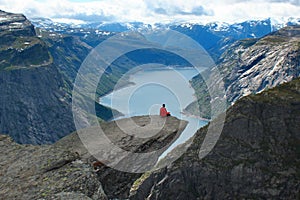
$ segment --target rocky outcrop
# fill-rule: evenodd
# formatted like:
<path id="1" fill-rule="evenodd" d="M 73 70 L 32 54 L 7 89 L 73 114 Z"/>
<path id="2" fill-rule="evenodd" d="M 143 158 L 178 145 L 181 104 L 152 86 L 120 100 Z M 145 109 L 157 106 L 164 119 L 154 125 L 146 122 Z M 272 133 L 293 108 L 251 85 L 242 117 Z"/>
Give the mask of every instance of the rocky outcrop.
<path id="1" fill-rule="evenodd" d="M 300 183 L 300 175 L 299 171 L 300 161 L 299 153 L 300 135 L 300 78 L 290 83 L 284 84 L 256 95 L 250 95 L 239 100 L 228 110 L 223 130 L 221 135 L 214 149 L 203 159 L 199 159 L 199 151 L 207 132 L 207 127 L 200 129 L 193 138 L 193 143 L 183 155 L 183 156 L 171 165 L 163 169 L 144 175 L 131 191 L 131 199 L 252 199 L 299 199 Z"/>
<path id="2" fill-rule="evenodd" d="M 22 145 L 14 143 L 9 136 L 1 135 L 0 138 L 0 146 L 2 154 L 0 169 L 1 173 L 1 198 L 6 199 L 66 199 L 75 195 L 79 199 L 89 199 L 88 197 L 95 199 L 107 199 L 103 192 L 101 184 L 90 165 L 81 161 L 79 155 L 61 146 L 58 148 L 55 146 L 42 146 Z"/>
<path id="3" fill-rule="evenodd" d="M 0 38 L 5 38 L 2 43 L 0 51 L 0 56 L 1 60 L 0 67 L 0 86 L 2 93 L 0 100 L 1 104 L 0 109 L 0 132 L 11 135 L 16 142 L 21 143 L 28 143 L 35 144 L 50 143 L 58 140 L 58 139 L 75 130 L 73 123 L 71 108 L 71 100 L 68 85 L 70 81 L 62 75 L 57 67 L 53 62 L 53 58 L 48 50 L 47 44 L 35 35 L 34 29 L 30 22 L 22 15 L 6 13 L 1 11 L 2 22 L 0 28 L 2 29 Z M 17 27 L 11 29 L 11 24 L 17 24 Z"/>
<path id="4" fill-rule="evenodd" d="M 88 199 L 127 198 L 129 194 L 129 189 L 136 178 L 142 174 L 135 173 L 129 173 L 116 170 L 105 165 L 106 160 L 102 165 L 97 166 L 92 164 L 97 160 L 85 147 L 77 133 L 73 133 L 63 138 L 56 143 L 51 145 L 34 146 L 32 145 L 22 145 L 15 143 L 8 135 L 0 135 L 0 148 L 1 152 L 0 170 L 1 178 L 0 183 L 1 187 L 0 194 L 2 199 Z M 116 122 L 104 123 L 100 125 L 108 138 L 116 145 L 128 151 L 138 153 L 149 152 L 162 149 L 153 162 L 155 163 L 158 157 L 164 149 L 168 147 L 180 134 L 185 127 L 186 123 L 170 116 L 167 120 L 160 132 L 153 136 L 148 138 L 137 138 L 126 134 L 117 126 Z M 150 118 L 146 116 L 131 118 L 118 121 L 126 124 L 129 120 L 134 120 L 138 126 L 145 127 L 150 123 Z M 86 130 L 98 130 L 95 126 Z M 143 128 L 144 132 L 152 132 L 147 128 Z M 101 147 L 102 143 L 97 143 L 95 147 Z M 98 168 L 95 171 L 94 167 Z"/>
<path id="5" fill-rule="evenodd" d="M 142 172 L 134 169 L 140 169 L 145 171 L 154 168 L 160 156 L 180 135 L 188 122 L 180 121 L 173 117 L 168 117 L 162 129 L 155 136 L 144 138 L 138 138 L 118 133 L 115 128 L 116 123 L 112 123 L 105 128 L 110 132 L 114 132 L 114 136 L 109 136 L 114 143 L 115 144 L 123 149 L 138 154 L 143 153 L 156 152 L 151 157 L 147 155 L 143 156 L 141 160 L 133 156 L 131 158 L 122 160 L 116 165 L 118 169 L 112 168 L 102 168 L 97 172 L 99 179 L 102 183 L 104 191 L 109 199 L 128 199 L 130 189 L 136 179 L 140 177 Z M 133 120 L 140 126 L 139 130 L 142 130 L 142 134 L 150 135 L 153 131 L 155 132 L 158 126 L 154 124 L 157 127 L 147 127 L 150 122 L 150 118 L 145 116 L 146 117 L 134 117 Z M 122 170 L 129 169 L 134 172 L 136 173 L 120 171 L 120 165 L 124 166 Z M 120 122 L 126 124 L 129 122 L 127 118 Z M 120 138 L 124 138 L 121 141 Z M 146 127 L 146 129 L 142 128 Z"/>
<path id="6" fill-rule="evenodd" d="M 53 65 L 34 68 L 29 70 L 25 69 L 2 71 L 0 74 L 1 79 L 0 86 L 2 93 L 0 100 L 1 104 L 0 109 L 0 130 L 4 133 L 11 135 L 17 143 L 28 143 L 33 144 L 50 143 L 56 141 L 70 132 L 75 129 L 73 122 L 70 97 L 65 90 L 65 83 L 63 77 Z"/>
<path id="7" fill-rule="evenodd" d="M 265 89 L 274 87 L 282 83 L 291 81 L 291 80 L 300 76 L 300 26 L 291 26 L 282 29 L 263 38 L 257 41 L 242 41 L 239 45 L 225 53 L 222 58 L 219 68 L 223 74 L 225 79 L 226 94 L 229 102 L 234 102 L 241 97 L 254 93 L 259 93 Z"/>
<path id="8" fill-rule="evenodd" d="M 24 36 L 22 35 L 30 36 L 34 36 L 35 34 L 34 26 L 31 23 L 24 15 L 20 14 L 8 13 L 1 10 L 0 11 L 0 19 L 1 17 L 0 25 L 1 35 L 3 35 L 8 32 L 5 31 L 11 31 L 13 34 L 13 36 Z M 1 42 L 4 42 L 6 40 L 1 40 Z M 9 35 L 5 35 L 8 36 L 9 38 Z"/>
<path id="9" fill-rule="evenodd" d="M 33 25 L 28 21 L 24 15 L 8 13 L 0 10 L 0 88 L 1 92 L 0 101 L 0 132 L 11 136 L 17 143 L 38 144 L 46 144 L 53 143 L 59 139 L 75 130 L 72 112 L 72 95 L 73 83 L 75 79 L 82 62 L 92 48 L 75 37 L 59 35 L 61 34 L 36 35 Z M 111 110 L 99 104 L 93 100 L 95 104 L 97 116 L 104 120 L 109 120 L 113 116 Z M 107 92 L 112 87 L 107 87 Z"/>
<path id="10" fill-rule="evenodd" d="M 8 13 L 0 11 L 0 39 L 1 37 L 0 46 L 0 69 L 11 70 L 17 68 L 25 68 L 41 66 L 45 66 L 50 65 L 52 61 L 50 56 L 47 50 L 46 44 L 42 40 L 35 36 L 35 31 L 33 25 L 29 22 L 24 15 Z"/>
<path id="11" fill-rule="evenodd" d="M 187 111 L 197 115 L 201 115 L 207 118 L 210 116 L 210 103 L 211 99 L 207 89 L 212 86 L 205 82 L 202 76 L 204 76 L 214 84 L 218 84 L 224 88 L 227 100 L 229 105 L 233 103 L 244 96 L 261 92 L 266 89 L 271 88 L 283 83 L 288 82 L 300 76 L 300 48 L 299 44 L 300 40 L 300 26 L 289 26 L 268 35 L 260 39 L 248 39 L 235 42 L 232 46 L 225 51 L 218 62 L 217 66 L 209 72 L 204 73 L 204 74 L 194 77 L 191 84 L 195 88 L 198 101 L 198 103 L 195 102 L 187 107 Z M 224 83 L 224 87 L 221 83 L 220 78 L 216 78 L 214 74 L 213 70 L 218 70 L 220 73 Z M 200 109 L 200 113 L 196 112 Z M 198 109 L 198 104 L 200 108 Z"/>

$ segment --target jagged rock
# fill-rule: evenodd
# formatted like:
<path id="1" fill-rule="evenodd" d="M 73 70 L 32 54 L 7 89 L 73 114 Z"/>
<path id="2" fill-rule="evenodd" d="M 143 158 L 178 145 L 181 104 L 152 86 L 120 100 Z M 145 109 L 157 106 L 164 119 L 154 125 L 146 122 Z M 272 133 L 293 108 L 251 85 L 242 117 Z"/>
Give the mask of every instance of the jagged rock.
<path id="1" fill-rule="evenodd" d="M 65 148 L 62 147 L 58 148 L 54 146 L 43 146 L 21 145 L 14 143 L 9 136 L 2 135 L 0 136 L 1 144 L 0 146 L 2 154 L 0 172 L 1 170 L 1 198 L 8 199 L 58 199 L 62 194 L 57 194 L 63 192 L 78 192 L 90 197 L 94 196 L 103 196 L 103 194 L 99 194 L 101 185 L 89 164 L 82 162 L 79 156 Z"/>
<path id="2" fill-rule="evenodd" d="M 2 19 L 0 25 L 1 32 L 0 36 L 2 44 L 0 50 L 0 86 L 2 93 L 0 100 L 1 104 L 0 113 L 0 132 L 11 135 L 15 141 L 19 143 L 41 144 L 52 143 L 69 133 L 75 130 L 71 109 L 70 82 L 61 72 L 57 64 L 53 62 L 53 58 L 49 52 L 47 43 L 40 38 L 36 36 L 33 25 L 28 21 L 24 15 L 7 13 L 2 11 L 0 13 Z M 17 27 L 11 29 L 11 24 L 17 24 Z"/>
<path id="3" fill-rule="evenodd" d="M 9 31 L 15 36 L 34 36 L 35 34 L 34 26 L 31 24 L 29 20 L 27 20 L 25 16 L 21 14 L 16 14 L 4 12 L 5 11 L 0 10 L 0 16 L 1 20 L 0 24 L 1 36 L 8 32 L 5 31 Z M 7 41 L 2 41 L 1 39 L 1 42 L 5 42 Z"/>
<path id="4" fill-rule="evenodd" d="M 300 26 L 291 26 L 282 29 L 263 38 L 251 44 L 251 41 L 242 42 L 240 46 L 230 50 L 229 54 L 225 54 L 220 69 L 224 73 L 226 85 L 226 94 L 229 102 L 234 102 L 241 97 L 254 93 L 258 93 L 268 88 L 272 88 L 282 83 L 288 82 L 300 76 L 300 50 L 299 46 L 300 38 Z"/>
<path id="5" fill-rule="evenodd" d="M 163 129 L 154 136 L 147 138 L 137 138 L 130 135 L 126 134 L 119 128 L 115 122 L 106 123 L 101 126 L 108 137 L 117 146 L 127 151 L 138 153 L 141 153 L 157 151 L 151 161 L 149 156 L 145 156 L 138 164 L 134 157 L 128 160 L 121 160 L 115 167 L 110 168 L 102 165 L 97 172 L 99 180 L 101 181 L 104 190 L 109 199 L 117 198 L 122 199 L 128 198 L 130 189 L 133 183 L 141 174 L 139 170 L 148 169 L 149 167 L 147 163 L 150 163 L 154 167 L 160 155 L 177 139 L 188 122 L 180 121 L 173 117 L 169 117 L 166 121 Z M 83 145 L 78 145 L 78 137 L 75 135 L 71 135 L 64 138 L 56 144 L 59 145 L 72 144 L 72 150 L 78 152 L 82 158 L 88 162 L 92 162 L 95 158 L 89 154 Z M 142 116 L 138 117 L 134 117 L 130 119 L 122 119 L 117 122 L 125 126 L 133 120 L 139 125 L 142 131 L 141 134 L 151 134 L 151 132 L 156 131 L 155 128 L 147 127 L 153 117 L 149 118 L 148 116 Z M 135 173 L 126 172 L 117 170 L 118 166 L 123 166 L 123 168 L 130 167 L 133 172 L 135 168 L 140 169 Z M 104 152 L 98 153 L 102 155 L 108 154 Z M 106 161 L 106 165 L 114 165 Z M 111 152 L 109 152 L 110 155 L 115 155 Z M 135 130 L 131 126 L 131 131 Z"/>
<path id="6" fill-rule="evenodd" d="M 72 95 L 73 83 L 75 79 L 82 62 L 91 50 L 89 46 L 78 39 L 73 37 L 60 35 L 52 36 L 37 36 L 33 26 L 30 22 L 24 15 L 8 13 L 0 11 L 1 22 L 0 23 L 0 86 L 1 94 L 0 101 L 1 105 L 0 110 L 0 132 L 11 136 L 16 142 L 26 144 L 47 144 L 56 142 L 59 139 L 75 130 L 75 128 L 72 111 Z M 109 120 L 113 116 L 111 110 L 103 106 L 93 100 L 88 102 L 95 103 L 96 115 L 103 120 Z M 107 91 L 112 88 L 107 86 Z"/>
<path id="7" fill-rule="evenodd" d="M 141 153 L 157 151 L 156 155 L 150 162 L 149 157 L 144 157 L 145 160 L 138 163 L 133 158 L 126 162 L 132 165 L 134 162 L 133 168 L 143 166 L 144 162 L 145 163 L 151 162 L 154 167 L 160 155 L 173 143 L 183 130 L 186 126 L 186 122 L 180 121 L 173 117 L 169 117 L 166 122 L 165 126 L 155 137 L 151 137 L 146 139 L 136 139 L 126 140 L 125 147 L 122 141 L 115 143 L 119 146 L 127 150 L 132 152 Z M 103 185 L 104 190 L 107 195 L 109 199 L 127 199 L 129 195 L 130 188 L 136 179 L 141 176 L 141 173 L 131 173 L 119 171 L 111 168 L 99 170 L 98 175 Z M 138 117 L 133 119 L 142 126 L 146 125 L 150 122 L 148 117 L 144 117 L 142 118 Z M 116 134 L 117 138 L 119 138 L 118 134 Z"/>
<path id="8" fill-rule="evenodd" d="M 239 100 L 229 109 L 227 113 L 223 131 L 214 149 L 204 159 L 199 159 L 199 151 L 207 132 L 207 127 L 200 129 L 194 137 L 191 145 L 181 158 L 166 168 L 152 172 L 146 178 L 139 181 L 131 191 L 130 199 L 299 199 L 300 183 L 300 175 L 299 171 L 300 161 L 299 155 L 300 133 L 300 78 L 290 83 L 281 85 L 273 89 L 268 90 L 257 95 L 250 95 Z"/>
<path id="9" fill-rule="evenodd" d="M 2 71 L 0 74 L 1 77 L 0 86 L 2 93 L 0 100 L 1 104 L 0 113 L 1 122 L 0 123 L 0 129 L 2 133 L 10 134 L 18 143 L 29 143 L 33 144 L 50 143 L 56 141 L 60 138 L 69 133 L 69 131 L 75 130 L 72 117 L 70 97 L 65 96 L 64 83 L 63 78 L 56 68 L 53 66 L 48 66 L 29 70 L 24 70 Z"/>
<path id="10" fill-rule="evenodd" d="M 0 52 L 0 56 L 1 60 L 0 65 L 0 70 L 4 69 L 9 70 L 20 68 L 30 68 L 41 66 L 46 66 L 51 64 L 52 62 L 50 54 L 48 53 L 46 45 L 40 38 L 36 37 L 34 27 L 31 23 L 24 15 L 18 14 L 7 13 L 0 10 L 0 16 L 1 20 L 0 25 L 0 46 L 1 44 Z"/>
<path id="11" fill-rule="evenodd" d="M 210 102 L 213 100 L 210 94 L 208 88 L 214 87 L 219 88 L 224 87 L 226 98 L 228 102 L 228 105 L 230 105 L 239 99 L 244 96 L 261 92 L 268 88 L 272 88 L 278 85 L 292 80 L 300 76 L 300 48 L 299 44 L 300 40 L 300 26 L 290 26 L 279 30 L 264 37 L 259 39 L 249 39 L 237 41 L 223 53 L 216 67 L 209 72 L 208 71 L 198 76 L 194 77 L 191 83 L 195 89 L 198 100 L 198 103 L 195 102 L 189 105 L 186 109 L 188 112 L 208 118 L 211 116 Z M 221 76 L 217 75 L 214 71 L 219 71 Z M 206 77 L 206 82 L 202 76 Z"/>
<path id="12" fill-rule="evenodd" d="M 140 174 L 136 173 L 130 173 L 119 171 L 104 164 L 95 170 L 92 164 L 96 160 L 95 155 L 91 155 L 76 132 L 63 138 L 54 144 L 38 146 L 16 144 L 8 135 L 0 135 L 0 151 L 1 149 L 0 170 L 1 178 L 0 183 L 1 187 L 0 194 L 2 199 L 90 199 L 127 198 L 132 184 Z M 137 138 L 126 134 L 117 126 L 116 122 L 105 123 L 101 124 L 104 132 L 112 142 L 127 151 L 139 153 L 157 151 L 157 156 L 152 160 L 154 165 L 163 151 L 171 145 L 174 140 L 179 137 L 187 122 L 179 120 L 173 117 L 169 117 L 160 132 L 153 136 L 148 138 Z M 153 127 L 147 127 L 151 120 L 149 116 L 142 116 L 129 119 L 123 119 L 118 122 L 126 124 L 133 119 L 139 127 L 143 128 L 144 133 L 150 133 Z M 95 126 L 85 130 L 91 131 L 98 130 Z M 96 144 L 95 148 L 102 146 L 101 142 Z M 135 162 L 131 160 L 131 166 L 135 166 Z M 110 166 L 110 160 L 105 164 Z M 135 127 L 134 131 L 139 131 Z M 163 120 L 157 116 L 157 119 Z"/>

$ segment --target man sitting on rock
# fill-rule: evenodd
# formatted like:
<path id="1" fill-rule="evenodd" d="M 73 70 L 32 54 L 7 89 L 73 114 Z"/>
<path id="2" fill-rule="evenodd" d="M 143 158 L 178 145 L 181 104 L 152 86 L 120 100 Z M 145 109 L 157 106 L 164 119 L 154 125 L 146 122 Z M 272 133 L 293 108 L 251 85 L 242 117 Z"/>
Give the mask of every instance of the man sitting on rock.
<path id="1" fill-rule="evenodd" d="M 170 116 L 170 111 L 169 113 L 165 107 L 165 104 L 162 104 L 162 107 L 160 109 L 160 115 L 161 117 L 165 117 Z"/>

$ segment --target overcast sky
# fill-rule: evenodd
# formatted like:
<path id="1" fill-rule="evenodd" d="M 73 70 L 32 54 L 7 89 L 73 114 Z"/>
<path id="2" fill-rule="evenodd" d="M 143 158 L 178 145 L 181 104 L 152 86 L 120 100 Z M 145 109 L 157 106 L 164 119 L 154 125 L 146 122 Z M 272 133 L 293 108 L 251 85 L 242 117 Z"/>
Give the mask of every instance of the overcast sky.
<path id="1" fill-rule="evenodd" d="M 269 17 L 280 18 L 295 17 L 300 19 L 300 0 L 250 0 L 246 1 L 240 0 L 85 0 L 0 0 L 0 9 L 9 12 L 24 13 L 28 18 L 37 17 L 44 17 L 54 19 L 76 19 L 78 23 L 80 20 L 91 21 L 128 22 L 138 21 L 148 23 L 154 23 L 159 22 L 163 23 L 174 22 L 192 22 L 205 23 L 215 21 L 230 22 L 239 22 L 251 19 L 264 19 Z"/>

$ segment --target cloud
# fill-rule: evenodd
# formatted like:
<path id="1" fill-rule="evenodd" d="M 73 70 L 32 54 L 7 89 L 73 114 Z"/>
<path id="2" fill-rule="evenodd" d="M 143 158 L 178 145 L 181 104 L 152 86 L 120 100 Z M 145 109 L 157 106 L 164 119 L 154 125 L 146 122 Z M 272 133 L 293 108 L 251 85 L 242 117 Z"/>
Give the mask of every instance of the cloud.
<path id="1" fill-rule="evenodd" d="M 190 15 L 201 16 L 212 15 L 213 11 L 209 10 L 207 10 L 202 6 L 198 6 L 191 9 L 193 10 L 190 11 L 186 11 L 179 8 L 176 8 L 175 12 L 174 13 L 174 14 L 183 15 Z"/>
<path id="2" fill-rule="evenodd" d="M 207 10 L 203 8 L 205 7 L 199 6 L 197 7 L 196 7 L 192 9 L 192 13 L 195 15 L 200 15 L 198 16 L 204 15 L 213 16 L 214 14 L 213 10 Z"/>
<path id="3" fill-rule="evenodd" d="M 270 17 L 300 17 L 300 0 L 212 0 L 158 0 L 128 0 L 124 1 L 116 0 L 87 1 L 75 0 L 26 0 L 26 4 L 23 0 L 0 0 L 0 9 L 10 12 L 24 13 L 28 18 L 37 17 L 58 18 L 82 20 L 89 21 L 124 22 L 142 21 L 147 23 L 166 22 L 188 21 L 204 23 L 212 21 L 237 22 L 252 19 L 264 19 Z"/>
<path id="4" fill-rule="evenodd" d="M 250 19 L 264 19 L 270 17 L 274 18 L 293 17 L 300 18 L 300 7 L 289 3 L 282 2 L 264 1 L 254 0 L 252 1 L 240 1 L 230 4 L 220 6 L 216 5 L 214 8 L 215 14 L 214 18 L 219 21 L 225 17 L 229 22 L 249 20 Z"/>
<path id="5" fill-rule="evenodd" d="M 300 0 L 270 0 L 270 2 L 277 2 L 278 3 L 279 2 L 284 3 L 288 3 L 299 6 L 300 4 Z"/>
<path id="6" fill-rule="evenodd" d="M 154 12 L 158 14 L 167 15 L 167 11 L 165 9 L 161 8 L 156 8 L 155 7 Z"/>

